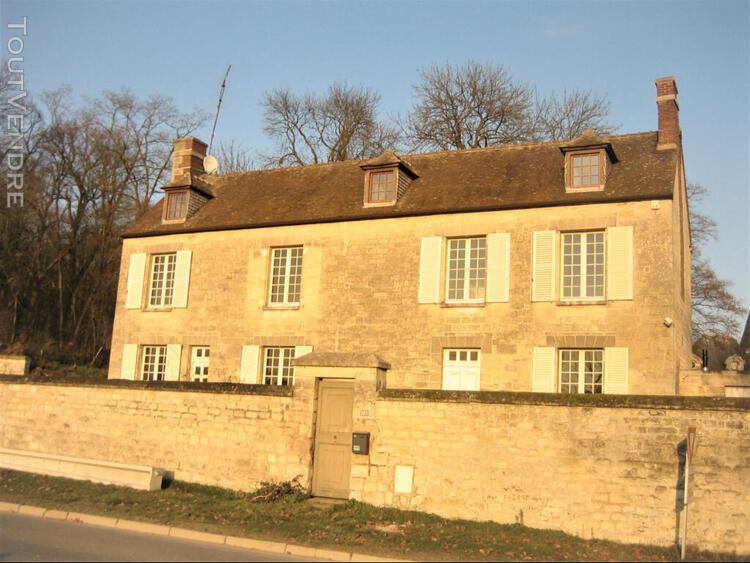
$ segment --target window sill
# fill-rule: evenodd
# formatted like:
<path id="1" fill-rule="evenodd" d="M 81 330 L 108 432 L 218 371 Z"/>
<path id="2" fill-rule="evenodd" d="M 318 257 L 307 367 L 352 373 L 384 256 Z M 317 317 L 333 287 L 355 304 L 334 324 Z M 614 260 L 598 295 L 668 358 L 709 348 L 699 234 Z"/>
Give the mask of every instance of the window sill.
<path id="1" fill-rule="evenodd" d="M 365 201 L 363 207 L 365 208 L 369 208 L 386 207 L 393 206 L 397 203 L 395 199 L 381 202 L 373 202 Z"/>
<path id="2" fill-rule="evenodd" d="M 143 312 L 170 312 L 172 311 L 174 307 L 145 307 L 140 310 Z"/>
<path id="3" fill-rule="evenodd" d="M 598 186 L 575 187 L 570 186 L 566 186 L 566 193 L 570 194 L 573 193 L 601 192 L 605 191 L 604 190 L 604 185 L 596 185 Z"/>
<path id="4" fill-rule="evenodd" d="M 441 308 L 484 308 L 486 304 L 485 302 L 443 302 L 439 304 Z"/>
<path id="5" fill-rule="evenodd" d="M 302 308 L 300 303 L 293 305 L 264 305 L 261 310 L 268 311 L 283 311 L 298 310 Z"/>
<path id="6" fill-rule="evenodd" d="M 555 303 L 559 306 L 566 306 L 589 305 L 607 305 L 607 299 L 597 299 L 595 300 L 560 300 Z"/>

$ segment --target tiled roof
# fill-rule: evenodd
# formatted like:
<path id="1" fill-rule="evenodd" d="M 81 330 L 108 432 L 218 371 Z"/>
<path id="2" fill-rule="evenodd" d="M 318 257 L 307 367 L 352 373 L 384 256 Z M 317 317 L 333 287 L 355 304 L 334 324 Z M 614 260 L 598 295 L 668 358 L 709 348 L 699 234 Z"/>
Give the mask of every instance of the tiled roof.
<path id="1" fill-rule="evenodd" d="M 648 132 L 597 138 L 599 143 L 609 143 L 617 158 L 607 178 L 605 190 L 601 192 L 565 193 L 564 157 L 560 149 L 572 143 L 556 142 L 406 155 L 402 157 L 418 176 L 394 205 L 385 207 L 363 207 L 364 172 L 360 166 L 367 161 L 352 161 L 210 176 L 206 177 L 215 196 L 183 224 L 161 224 L 163 201 L 158 203 L 125 233 L 125 237 L 270 226 L 491 210 L 665 198 L 671 198 L 677 162 L 677 150 L 656 151 L 657 132 Z"/>

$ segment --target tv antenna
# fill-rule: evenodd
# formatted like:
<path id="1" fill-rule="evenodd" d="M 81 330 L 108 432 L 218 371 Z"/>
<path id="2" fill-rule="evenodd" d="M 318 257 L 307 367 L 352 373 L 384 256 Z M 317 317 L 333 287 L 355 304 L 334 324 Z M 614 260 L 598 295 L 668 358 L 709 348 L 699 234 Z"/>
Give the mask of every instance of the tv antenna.
<path id="1" fill-rule="evenodd" d="M 208 149 L 208 155 L 204 160 L 204 168 L 209 174 L 215 171 L 218 165 L 218 163 L 214 157 L 210 155 L 221 106 L 226 86 L 226 84 L 231 68 L 231 64 L 229 64 L 227 68 L 220 87 L 219 96 L 209 144 Z"/>

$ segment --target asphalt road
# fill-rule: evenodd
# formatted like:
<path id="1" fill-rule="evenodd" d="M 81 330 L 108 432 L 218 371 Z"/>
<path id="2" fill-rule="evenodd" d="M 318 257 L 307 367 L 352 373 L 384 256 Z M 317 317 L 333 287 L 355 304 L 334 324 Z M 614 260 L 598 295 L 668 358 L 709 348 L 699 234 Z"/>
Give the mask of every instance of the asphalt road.
<path id="1" fill-rule="evenodd" d="M 290 556 L 198 542 L 64 521 L 58 521 L 37 517 L 0 512 L 0 561 L 74 561 L 78 562 L 95 561 L 268 561 L 273 562 L 306 560 Z"/>

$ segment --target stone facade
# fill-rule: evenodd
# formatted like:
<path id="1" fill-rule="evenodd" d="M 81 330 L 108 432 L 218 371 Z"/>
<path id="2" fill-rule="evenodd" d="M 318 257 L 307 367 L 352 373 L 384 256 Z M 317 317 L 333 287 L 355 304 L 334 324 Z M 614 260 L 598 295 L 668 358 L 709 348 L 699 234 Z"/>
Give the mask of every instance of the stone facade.
<path id="1" fill-rule="evenodd" d="M 310 486 L 317 382 L 322 377 L 348 378 L 355 381 L 354 432 L 371 432 L 369 455 L 351 454 L 351 498 L 375 504 L 428 511 L 447 516 L 558 529 L 581 536 L 627 542 L 674 545 L 681 525 L 681 445 L 689 426 L 697 427 L 698 445 L 691 469 L 690 545 L 703 549 L 750 554 L 750 403 L 743 399 L 591 396 L 574 397 L 546 394 L 385 390 L 383 369 L 301 366 L 293 396 L 147 389 L 137 382 L 85 386 L 0 381 L 2 428 L 0 447 L 156 466 L 173 471 L 176 479 L 248 490 L 265 480 L 285 480 L 300 476 L 301 482 Z"/>
<path id="2" fill-rule="evenodd" d="M 676 394 L 678 369 L 690 367 L 689 268 L 680 268 L 680 253 L 687 240 L 680 237 L 673 200 L 597 204 L 574 206 L 442 215 L 182 234 L 125 239 L 112 343 L 109 378 L 120 378 L 123 347 L 127 344 L 181 344 L 180 378 L 188 379 L 191 346 L 211 346 L 211 381 L 239 381 L 243 345 L 278 346 L 307 345 L 320 352 L 376 353 L 392 364 L 389 380 L 390 387 L 441 388 L 443 348 L 470 347 L 482 350 L 480 389 L 529 391 L 532 384 L 532 349 L 538 346 L 619 346 L 629 350 L 629 392 L 639 394 Z M 625 225 L 633 227 L 633 299 L 592 304 L 531 301 L 533 231 L 602 229 Z M 436 235 L 447 237 L 478 235 L 496 232 L 510 233 L 509 302 L 457 307 L 418 303 L 420 239 Z M 192 250 L 188 307 L 163 310 L 126 309 L 125 304 L 130 255 L 172 252 Z M 270 247 L 304 245 L 301 304 L 298 308 L 275 310 L 267 306 Z M 667 317 L 675 320 L 670 327 L 663 323 Z M 688 287 L 680 293 L 681 277 Z"/>

